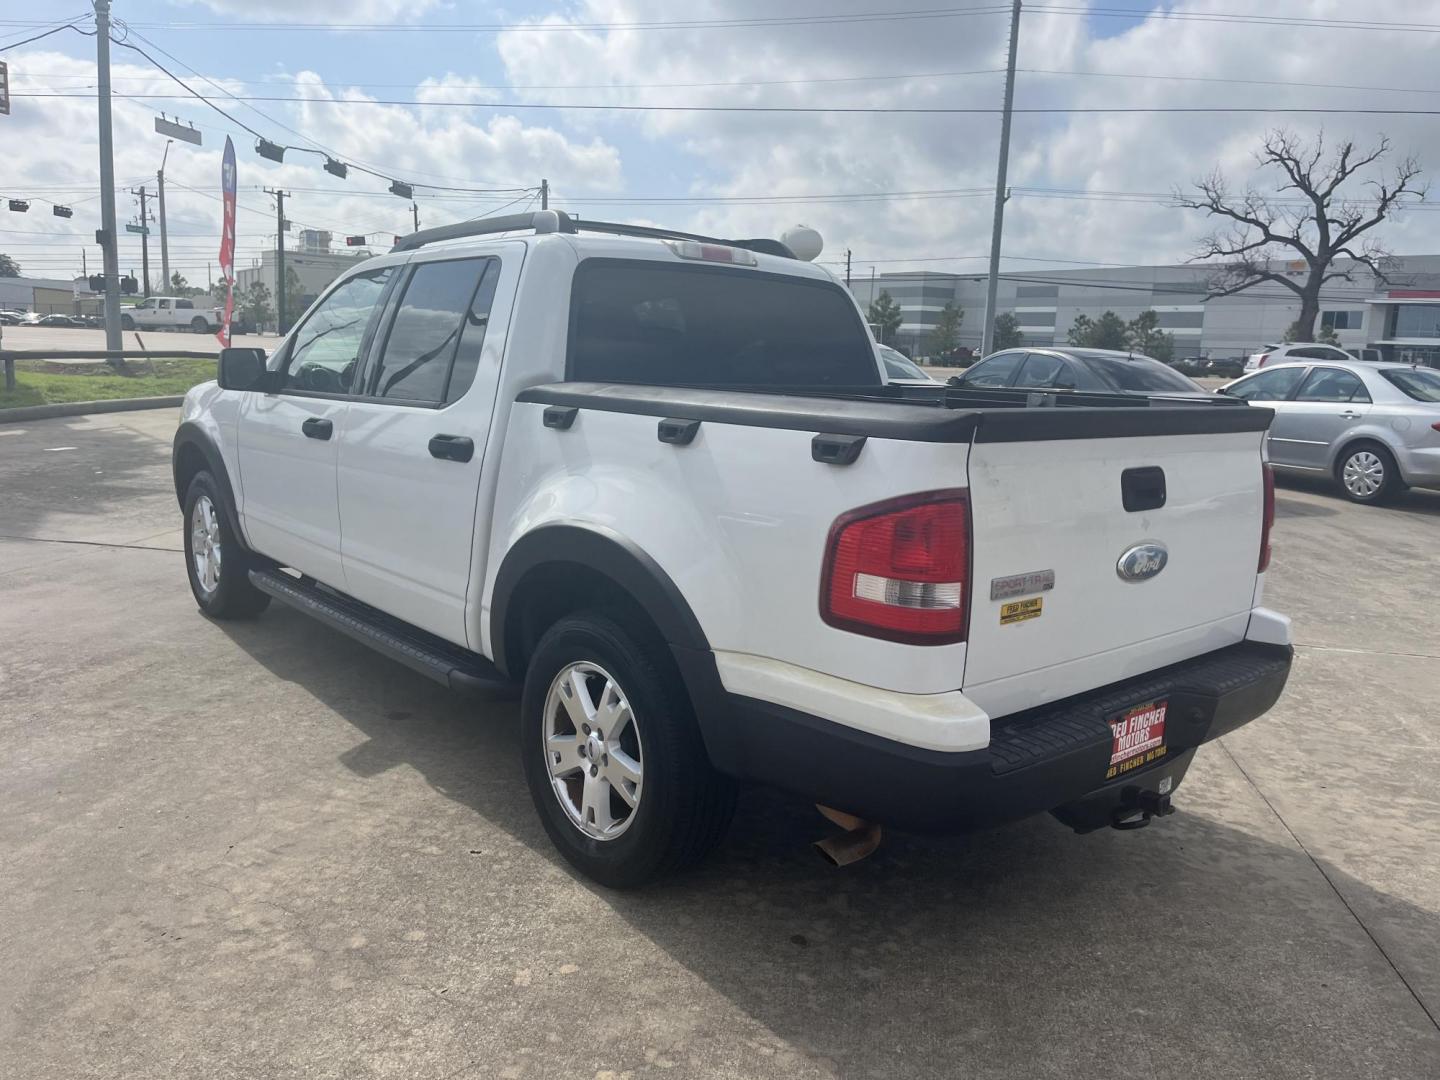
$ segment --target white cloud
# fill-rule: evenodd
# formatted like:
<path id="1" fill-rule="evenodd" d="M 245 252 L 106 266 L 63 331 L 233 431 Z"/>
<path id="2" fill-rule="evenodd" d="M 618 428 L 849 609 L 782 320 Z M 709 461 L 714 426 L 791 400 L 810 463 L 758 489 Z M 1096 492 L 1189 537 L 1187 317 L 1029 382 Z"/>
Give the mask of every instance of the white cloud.
<path id="1" fill-rule="evenodd" d="M 999 75 L 868 82 L 765 86 L 765 80 L 993 69 L 1004 66 L 1006 16 L 721 31 L 506 33 L 497 42 L 513 83 L 539 83 L 614 84 L 734 81 L 740 86 L 526 93 L 552 101 L 853 106 L 996 107 L 1002 88 Z M 1016 104 L 1061 107 L 1356 104 L 1434 105 L 1434 95 L 1303 89 L 1283 84 L 1298 82 L 1433 86 L 1432 36 L 1152 18 L 1114 37 L 1095 39 L 1090 20 L 1031 12 L 1022 19 L 1020 67 L 1133 74 L 1195 74 L 1218 82 L 1173 82 L 1021 73 Z M 645 114 L 567 113 L 567 123 L 613 133 L 622 128 L 684 153 L 693 175 L 677 177 L 677 187 L 719 195 L 993 188 L 999 117 L 677 112 Z M 1283 123 L 1301 132 L 1318 128 L 1321 117 L 1230 114 L 1016 115 L 1011 157 L 1010 186 L 1165 193 L 1221 164 L 1243 185 L 1255 170 L 1250 154 L 1267 128 Z M 677 226 L 732 235 L 776 232 L 801 217 L 828 236 L 827 259 L 852 247 L 858 259 L 987 253 L 991 207 L 988 197 L 798 206 L 648 207 L 645 212 Z M 1183 259 L 1206 226 L 1198 215 L 1152 204 L 1016 196 L 1007 207 L 1006 254 L 1121 262 Z M 1434 144 L 1434 118 L 1329 117 L 1327 135 L 1370 141 L 1384 126 L 1401 154 Z M 625 22 L 676 17 L 664 0 L 586 0 L 574 13 L 576 23 Z M 1440 215 L 1417 212 L 1387 228 L 1387 238 L 1398 251 L 1440 250 Z M 768 17 L 778 13 L 766 0 L 712 0 L 687 7 L 686 18 Z M 1409 0 L 1376 0 L 1365 12 L 1374 19 L 1414 19 Z M 1287 5 L 1285 15 L 1336 17 L 1347 13 L 1332 0 Z M 1231 0 L 1191 0 L 1171 6 L 1180 11 L 1234 11 Z M 1261 88 L 1227 80 L 1267 78 L 1283 85 Z M 985 265 L 976 260 L 944 267 L 968 271 Z"/>
<path id="2" fill-rule="evenodd" d="M 193 282 L 202 282 L 218 248 L 220 159 L 226 131 L 231 132 L 238 154 L 238 267 L 274 245 L 274 207 L 262 187 L 292 191 L 285 208 L 295 227 L 374 235 L 376 247 L 388 246 L 388 235 L 411 231 L 410 203 L 386 193 L 387 181 L 354 171 L 343 181 L 322 171 L 322 155 L 289 149 L 282 164 L 265 161 L 253 153 L 254 138 L 200 105 L 116 99 L 114 104 L 115 175 L 117 179 L 122 268 L 140 270 L 140 237 L 122 232 L 125 221 L 134 219 L 138 208 L 128 189 L 144 184 L 152 195 L 166 139 L 152 128 L 155 112 L 177 108 L 203 131 L 204 147 L 173 144 L 166 169 L 171 261 Z M 265 114 L 308 137 L 294 135 L 234 102 L 217 97 L 229 113 L 271 139 L 299 146 L 321 144 L 347 163 L 366 165 L 391 178 L 466 188 L 531 188 L 544 176 L 563 178 L 572 189 L 613 190 L 625 184 L 618 150 L 596 135 L 574 136 L 511 116 L 459 109 L 429 109 L 371 104 L 336 106 L 321 104 L 325 99 L 372 100 L 355 91 L 327 85 L 315 72 L 302 71 L 273 86 L 309 99 L 300 104 L 264 103 Z M 94 86 L 94 64 L 57 53 L 31 52 L 23 65 L 11 65 L 16 98 L 6 122 L 5 167 L 0 196 L 48 199 L 73 206 L 73 219 L 53 218 L 48 203 L 35 202 L 27 215 L 0 213 L 0 249 L 19 259 L 27 274 L 67 276 L 80 270 L 82 249 L 88 252 L 92 273 L 99 255 L 92 232 L 99 227 L 98 156 L 94 97 L 75 86 Z M 436 225 L 493 211 L 519 194 L 440 193 L 417 187 L 422 225 Z M 111 74 L 125 94 L 171 93 L 174 85 L 151 69 L 117 61 Z M 60 89 L 82 95 L 73 99 L 24 97 L 26 91 Z M 151 236 L 152 277 L 158 280 L 158 236 Z M 216 79 L 238 95 L 244 88 Z"/>

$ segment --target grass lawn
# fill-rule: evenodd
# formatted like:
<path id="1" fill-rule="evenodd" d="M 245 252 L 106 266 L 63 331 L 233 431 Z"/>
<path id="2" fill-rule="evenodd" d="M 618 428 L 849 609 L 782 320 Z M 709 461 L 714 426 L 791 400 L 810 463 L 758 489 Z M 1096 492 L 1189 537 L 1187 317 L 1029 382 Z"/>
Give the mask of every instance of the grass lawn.
<path id="1" fill-rule="evenodd" d="M 182 394 L 194 385 L 215 378 L 217 365 L 215 360 L 174 358 L 149 361 L 129 361 L 132 375 L 120 375 L 104 364 L 78 366 L 72 369 L 58 372 L 55 366 L 35 361 L 16 361 L 16 390 L 6 392 L 0 382 L 0 409 L 39 405 L 100 400 L 168 396 Z"/>

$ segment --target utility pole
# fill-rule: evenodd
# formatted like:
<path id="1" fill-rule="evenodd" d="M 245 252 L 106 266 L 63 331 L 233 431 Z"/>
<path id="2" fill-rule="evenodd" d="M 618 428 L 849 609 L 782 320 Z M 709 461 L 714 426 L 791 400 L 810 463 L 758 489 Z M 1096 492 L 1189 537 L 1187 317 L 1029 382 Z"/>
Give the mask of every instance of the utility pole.
<path id="1" fill-rule="evenodd" d="M 145 187 L 141 186 L 137 191 L 133 189 L 131 193 L 138 195 L 140 202 L 140 221 L 142 244 L 142 262 L 143 296 L 147 298 L 151 295 L 151 289 L 149 273 L 148 246 L 148 225 L 147 192 Z"/>
<path id="2" fill-rule="evenodd" d="M 994 210 L 984 327 L 982 342 L 982 355 L 988 355 L 993 347 L 1003 226 L 1004 206 L 1007 196 L 1007 172 L 1021 8 L 1021 0 L 1013 0 L 1011 28 L 1009 43 L 994 204 Z"/>
<path id="3" fill-rule="evenodd" d="M 119 351 L 122 347 L 119 301 L 119 276 L 114 192 L 115 188 L 111 105 L 110 42 L 109 0 L 93 0 L 96 21 L 98 113 L 102 229 L 98 238 L 102 247 L 104 279 L 104 319 L 107 350 Z"/>
<path id="4" fill-rule="evenodd" d="M 847 248 L 846 253 L 845 283 L 848 290 L 851 283 L 851 250 Z"/>
<path id="5" fill-rule="evenodd" d="M 284 257 L 285 253 L 284 240 L 286 225 L 284 213 L 284 199 L 288 193 L 282 190 L 265 188 L 265 192 L 276 197 L 277 213 L 276 275 L 276 294 L 277 328 L 279 334 L 283 335 L 286 331 L 287 312 L 286 307 L 285 270 Z"/>
<path id="6" fill-rule="evenodd" d="M 418 204 L 412 201 L 412 211 L 414 232 L 420 231 L 420 225 L 418 211 Z"/>
<path id="7" fill-rule="evenodd" d="M 158 192 L 158 206 L 163 284 L 162 292 L 171 292 L 171 276 L 168 255 L 168 241 L 165 200 L 165 166 L 168 159 L 168 150 L 173 140 L 167 139 L 161 166 L 157 174 Z"/>
<path id="8" fill-rule="evenodd" d="M 548 209 L 549 197 L 549 190 L 548 179 L 542 178 L 540 189 L 540 193 L 541 209 L 544 210 Z"/>

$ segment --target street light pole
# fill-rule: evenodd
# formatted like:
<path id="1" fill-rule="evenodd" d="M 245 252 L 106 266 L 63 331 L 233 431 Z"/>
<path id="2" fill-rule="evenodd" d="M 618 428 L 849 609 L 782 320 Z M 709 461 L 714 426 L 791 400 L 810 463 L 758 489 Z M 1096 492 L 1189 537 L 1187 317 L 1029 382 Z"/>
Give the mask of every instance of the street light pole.
<path id="1" fill-rule="evenodd" d="M 984 328 L 982 342 L 982 355 L 988 355 L 993 347 L 998 289 L 999 264 L 1003 229 L 1004 204 L 1007 198 L 1007 172 L 1021 8 L 1021 0 L 1013 0 L 1012 13 L 996 182 Z"/>
<path id="2" fill-rule="evenodd" d="M 140 222 L 142 246 L 142 262 L 143 296 L 147 298 L 151 295 L 151 287 L 149 273 L 148 244 L 148 222 L 147 193 L 146 189 L 143 185 L 136 191 L 132 190 L 132 194 L 137 194 L 140 202 Z"/>
<path id="3" fill-rule="evenodd" d="M 171 276 L 168 255 L 168 241 L 165 196 L 165 166 L 168 159 L 168 151 L 173 140 L 167 139 L 161 166 L 157 174 L 158 194 L 158 207 L 162 270 L 162 292 L 171 292 Z"/>
<path id="4" fill-rule="evenodd" d="M 109 0 L 93 0 L 96 21 L 97 65 L 97 85 L 102 229 L 100 237 L 103 258 L 104 288 L 104 319 L 107 350 L 119 351 L 122 347 L 119 301 L 119 275 L 114 194 L 115 190 L 111 104 L 110 43 Z"/>

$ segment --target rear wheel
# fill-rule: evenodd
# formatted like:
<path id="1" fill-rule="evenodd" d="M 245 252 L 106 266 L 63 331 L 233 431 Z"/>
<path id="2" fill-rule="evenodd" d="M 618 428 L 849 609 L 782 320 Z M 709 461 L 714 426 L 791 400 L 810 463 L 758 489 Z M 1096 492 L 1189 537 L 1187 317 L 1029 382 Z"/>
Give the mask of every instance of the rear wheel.
<path id="1" fill-rule="evenodd" d="M 230 529 L 221 491 L 210 473 L 201 470 L 192 480 L 186 494 L 184 541 L 187 576 L 196 601 L 203 613 L 215 618 L 242 618 L 257 615 L 268 606 L 270 597 L 254 587 L 248 577 L 252 560 Z"/>
<path id="2" fill-rule="evenodd" d="M 1359 443 L 1345 449 L 1336 467 L 1336 476 L 1347 498 L 1357 503 L 1370 504 L 1382 502 L 1396 494 L 1404 486 L 1394 459 L 1388 450 L 1376 443 Z"/>
<path id="3" fill-rule="evenodd" d="M 721 840 L 735 808 L 735 785 L 710 766 L 684 685 L 668 663 L 657 663 L 643 639 L 603 612 L 587 612 L 563 618 L 542 636 L 527 670 L 522 703 L 522 758 L 529 789 L 548 835 L 569 863 L 599 883 L 616 888 L 631 888 L 698 862 Z"/>
<path id="4" fill-rule="evenodd" d="M 190 326 L 193 333 L 200 334 L 204 334 L 209 332 L 209 326 L 207 320 L 199 316 L 197 316 L 191 319 Z"/>

